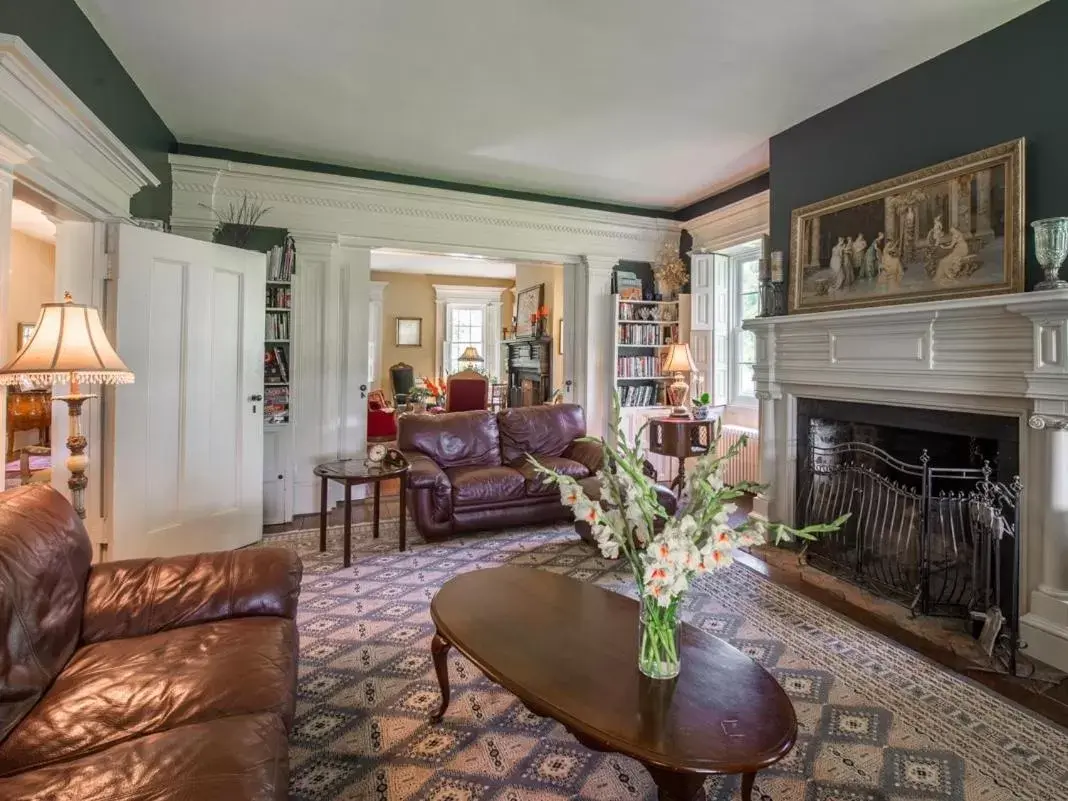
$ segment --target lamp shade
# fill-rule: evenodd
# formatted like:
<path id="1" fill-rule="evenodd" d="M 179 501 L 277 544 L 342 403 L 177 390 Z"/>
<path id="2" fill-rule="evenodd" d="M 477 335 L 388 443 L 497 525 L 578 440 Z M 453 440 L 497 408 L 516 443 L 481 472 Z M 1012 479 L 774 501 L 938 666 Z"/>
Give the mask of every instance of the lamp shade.
<path id="1" fill-rule="evenodd" d="M 75 304 L 67 293 L 65 302 L 43 304 L 33 335 L 25 347 L 6 365 L 0 369 L 0 384 L 19 384 L 26 380 L 38 385 L 70 382 L 73 376 L 80 383 L 104 383 L 109 384 L 132 383 L 135 377 L 111 346 L 103 327 L 97 309 L 83 304 Z"/>
<path id="2" fill-rule="evenodd" d="M 484 361 L 478 352 L 476 347 L 468 345 L 458 359 L 458 361 L 467 362 L 482 362 Z"/>
<path id="3" fill-rule="evenodd" d="M 670 344 L 663 368 L 663 374 L 676 373 L 682 373 L 697 372 L 697 367 L 692 358 L 688 344 Z"/>

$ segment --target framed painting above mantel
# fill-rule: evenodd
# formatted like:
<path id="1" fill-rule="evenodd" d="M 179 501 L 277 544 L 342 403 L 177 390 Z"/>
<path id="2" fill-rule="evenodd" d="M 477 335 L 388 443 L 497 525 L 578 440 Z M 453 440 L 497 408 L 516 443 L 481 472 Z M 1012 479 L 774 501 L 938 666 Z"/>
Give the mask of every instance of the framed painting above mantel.
<path id="1" fill-rule="evenodd" d="M 791 223 L 790 312 L 812 312 L 1024 291 L 1024 142 L 1021 138 L 794 210 Z"/>

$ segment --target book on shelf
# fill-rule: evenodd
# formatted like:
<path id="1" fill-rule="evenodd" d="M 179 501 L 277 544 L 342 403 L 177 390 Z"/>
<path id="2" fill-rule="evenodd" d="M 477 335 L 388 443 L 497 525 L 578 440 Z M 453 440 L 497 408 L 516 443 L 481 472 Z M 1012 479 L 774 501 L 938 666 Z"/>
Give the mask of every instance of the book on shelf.
<path id="1" fill-rule="evenodd" d="M 658 398 L 658 389 L 656 385 L 652 384 L 646 384 L 642 385 L 631 385 L 625 386 L 620 389 L 620 402 L 622 407 L 643 407 L 656 405 Z"/>
<path id="2" fill-rule="evenodd" d="M 289 387 L 266 387 L 264 393 L 264 415 L 265 423 L 276 424 L 288 422 L 289 408 Z"/>
<path id="3" fill-rule="evenodd" d="M 268 252 L 267 281 L 290 282 L 295 271 L 295 256 L 296 252 L 294 240 L 291 236 L 287 236 L 284 245 L 272 247 Z"/>
<path id="4" fill-rule="evenodd" d="M 656 356 L 625 356 L 617 358 L 617 376 L 624 378 L 658 378 L 662 376 L 662 366 L 661 359 Z"/>
<path id="5" fill-rule="evenodd" d="M 289 314 L 285 312 L 273 311 L 268 311 L 265 316 L 265 339 L 270 340 L 288 340 L 290 332 Z"/>
<path id="6" fill-rule="evenodd" d="M 265 348 L 264 367 L 264 384 L 288 383 L 288 363 L 285 348 L 274 344 Z"/>
<path id="7" fill-rule="evenodd" d="M 291 308 L 291 302 L 292 298 L 290 286 L 272 285 L 266 286 L 266 305 L 268 308 L 285 309 Z"/>

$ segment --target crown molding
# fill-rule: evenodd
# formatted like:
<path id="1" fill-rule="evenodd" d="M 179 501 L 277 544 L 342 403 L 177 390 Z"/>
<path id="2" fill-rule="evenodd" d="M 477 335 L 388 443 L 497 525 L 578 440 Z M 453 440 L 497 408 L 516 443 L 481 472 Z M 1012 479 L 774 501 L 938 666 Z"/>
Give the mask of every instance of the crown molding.
<path id="1" fill-rule="evenodd" d="M 190 226 L 211 217 L 210 207 L 247 197 L 271 208 L 262 223 L 300 230 L 328 232 L 373 247 L 478 252 L 482 254 L 548 260 L 590 254 L 650 262 L 666 238 L 678 238 L 682 226 L 678 221 L 441 189 L 190 156 L 172 155 L 174 226 Z"/>
<path id="2" fill-rule="evenodd" d="M 16 175 L 39 187 L 67 206 L 96 219 L 128 219 L 130 197 L 146 185 L 158 186 L 160 182 L 148 169 L 60 79 L 20 37 L 0 33 L 0 117 L 3 121 L 1 157 L 10 164 Z"/>
<path id="3" fill-rule="evenodd" d="M 770 227 L 770 190 L 754 194 L 737 202 L 687 221 L 683 225 L 693 238 L 694 249 L 707 251 L 728 247 L 754 239 L 768 232 Z"/>

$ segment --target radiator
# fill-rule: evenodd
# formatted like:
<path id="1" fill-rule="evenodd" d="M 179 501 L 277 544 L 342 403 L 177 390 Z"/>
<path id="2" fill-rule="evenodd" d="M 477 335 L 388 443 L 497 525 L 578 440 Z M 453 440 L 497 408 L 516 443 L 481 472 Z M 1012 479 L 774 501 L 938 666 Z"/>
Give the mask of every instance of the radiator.
<path id="1" fill-rule="evenodd" d="M 735 425 L 722 425 L 718 449 L 718 453 L 725 453 L 740 439 L 743 434 L 747 436 L 747 443 L 737 454 L 722 465 L 722 478 L 726 484 L 734 484 L 742 481 L 759 482 L 760 478 L 759 457 L 759 430 Z"/>

